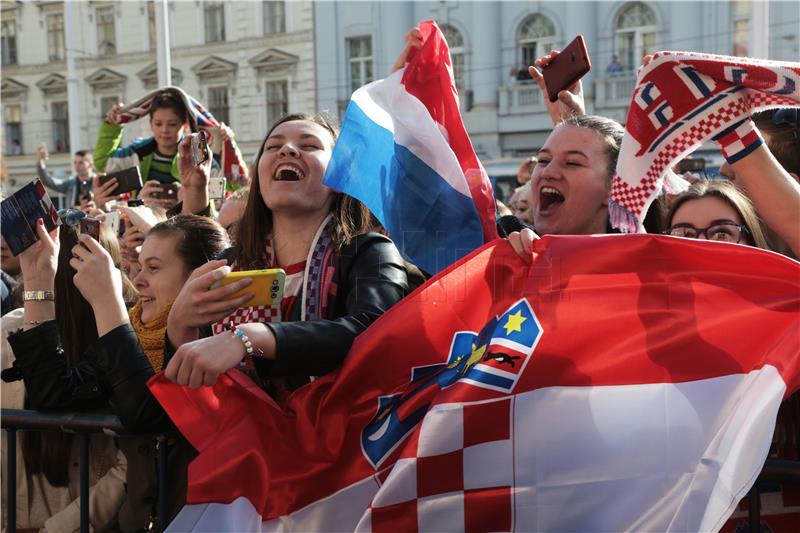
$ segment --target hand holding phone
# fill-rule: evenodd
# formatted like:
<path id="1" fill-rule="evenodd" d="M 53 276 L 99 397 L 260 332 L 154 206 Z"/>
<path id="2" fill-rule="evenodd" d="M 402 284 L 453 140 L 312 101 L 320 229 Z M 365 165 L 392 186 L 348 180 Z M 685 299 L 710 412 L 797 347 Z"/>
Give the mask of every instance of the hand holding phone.
<path id="1" fill-rule="evenodd" d="M 591 65 L 585 42 L 582 35 L 579 35 L 554 57 L 551 52 L 551 60 L 541 69 L 550 102 L 556 102 L 561 91 L 566 90 L 572 86 L 591 70 Z"/>
<path id="2" fill-rule="evenodd" d="M 207 139 L 206 132 L 201 129 L 199 132 L 192 134 L 191 141 L 191 149 L 192 159 L 195 166 L 199 166 L 208 160 L 210 156 Z"/>
<path id="3" fill-rule="evenodd" d="M 551 88 L 550 81 L 546 82 L 543 73 L 549 66 L 561 53 L 554 49 L 547 55 L 537 59 L 534 66 L 529 67 L 529 72 L 531 76 L 537 83 L 541 91 L 547 96 L 544 101 L 554 125 L 571 116 L 578 116 L 586 113 L 582 86 L 580 78 L 562 91 L 555 91 L 556 100 L 551 101 L 549 88 Z"/>
<path id="4" fill-rule="evenodd" d="M 150 196 L 155 199 L 168 200 L 177 202 L 178 192 L 180 185 L 177 181 L 172 183 L 166 183 L 168 184 L 161 183 L 158 185 L 161 189 L 160 191 L 154 190 Z"/>
<path id="5" fill-rule="evenodd" d="M 118 194 L 135 191 L 141 189 L 143 185 L 141 176 L 138 165 L 118 171 L 112 172 L 100 177 L 100 185 L 104 185 L 112 179 L 117 179 L 117 187 L 113 190 L 114 194 Z"/>
<path id="6" fill-rule="evenodd" d="M 264 269 L 260 270 L 238 271 L 231 272 L 219 281 L 212 285 L 211 289 L 227 285 L 244 278 L 250 278 L 253 280 L 251 285 L 227 297 L 226 300 L 231 300 L 241 296 L 249 292 L 255 292 L 255 296 L 243 304 L 242 307 L 257 306 L 272 306 L 280 303 L 283 297 L 284 288 L 286 275 L 284 270 L 280 269 Z"/>

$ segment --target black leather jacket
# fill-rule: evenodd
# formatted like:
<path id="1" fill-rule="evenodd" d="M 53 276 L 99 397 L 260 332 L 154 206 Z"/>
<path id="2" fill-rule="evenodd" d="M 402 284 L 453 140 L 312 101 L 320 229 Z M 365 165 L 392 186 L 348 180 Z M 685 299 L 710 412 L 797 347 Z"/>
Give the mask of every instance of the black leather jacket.
<path id="1" fill-rule="evenodd" d="M 62 411 L 101 407 L 108 402 L 125 427 L 132 432 L 159 432 L 174 429 L 167 415 L 145 385 L 154 372 L 131 326 L 126 323 L 98 339 L 82 362 L 69 368 L 62 353 L 56 321 L 51 321 L 30 330 L 9 335 L 9 341 L 16 356 L 15 366 L 4 373 L 4 380 L 25 379 L 29 408 Z M 285 376 L 292 387 L 308 381 L 308 376 L 325 374 L 338 367 L 346 355 L 356 336 L 408 292 L 406 272 L 401 256 L 390 239 L 376 233 L 369 233 L 357 237 L 341 250 L 338 272 L 338 289 L 334 311 L 335 319 L 303 322 L 284 322 L 269 325 L 276 337 L 278 358 L 274 361 L 258 361 L 257 370 L 265 376 Z M 173 349 L 165 353 L 165 362 L 173 354 Z"/>
<path id="2" fill-rule="evenodd" d="M 309 381 L 309 376 L 321 376 L 339 367 L 356 337 L 381 315 L 410 292 L 405 264 L 399 252 L 391 240 L 382 234 L 371 232 L 355 238 L 341 250 L 337 272 L 337 293 L 333 313 L 334 319 L 300 322 L 300 305 L 295 305 L 293 315 L 283 322 L 266 324 L 274 333 L 276 341 L 276 359 L 272 361 L 255 358 L 256 371 L 263 377 L 284 377 L 290 388 L 294 389 Z M 169 359 L 176 350 L 166 338 L 165 359 Z M 211 336 L 211 327 L 200 330 L 200 337 Z M 231 261 L 230 249 L 221 255 Z"/>

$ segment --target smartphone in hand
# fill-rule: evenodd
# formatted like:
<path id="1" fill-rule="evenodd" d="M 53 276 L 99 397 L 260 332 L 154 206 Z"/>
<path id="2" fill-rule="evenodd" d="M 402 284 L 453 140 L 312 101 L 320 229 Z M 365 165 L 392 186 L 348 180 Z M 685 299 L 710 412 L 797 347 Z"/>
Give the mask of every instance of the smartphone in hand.
<path id="1" fill-rule="evenodd" d="M 254 292 L 255 294 L 249 301 L 243 304 L 243 306 L 272 306 L 280 303 L 283 297 L 286 275 L 284 270 L 280 269 L 264 269 L 260 270 L 236 271 L 230 273 L 219 281 L 216 282 L 211 288 L 227 285 L 243 278 L 252 278 L 253 282 L 251 285 L 225 298 L 230 300 L 249 292 Z"/>
<path id="2" fill-rule="evenodd" d="M 196 166 L 200 165 L 208 160 L 210 156 L 208 146 L 206 132 L 201 129 L 199 132 L 192 134 L 191 141 L 191 152 L 194 165 Z"/>
<path id="3" fill-rule="evenodd" d="M 178 190 L 181 185 L 177 182 L 173 182 L 165 184 L 160 182 L 159 186 L 162 190 L 159 192 L 157 191 L 153 192 L 151 196 L 156 199 L 164 199 L 177 201 L 178 195 Z"/>
<path id="4" fill-rule="evenodd" d="M 578 35 L 546 66 L 541 70 L 547 89 L 549 99 L 552 103 L 557 101 L 559 92 L 572 86 L 592 69 L 583 35 Z"/>
<path id="5" fill-rule="evenodd" d="M 143 186 L 141 175 L 138 166 L 134 166 L 129 168 L 107 174 L 103 176 L 100 176 L 100 184 L 103 185 L 113 178 L 117 178 L 118 187 L 114 190 L 114 194 L 120 194 L 141 189 Z"/>

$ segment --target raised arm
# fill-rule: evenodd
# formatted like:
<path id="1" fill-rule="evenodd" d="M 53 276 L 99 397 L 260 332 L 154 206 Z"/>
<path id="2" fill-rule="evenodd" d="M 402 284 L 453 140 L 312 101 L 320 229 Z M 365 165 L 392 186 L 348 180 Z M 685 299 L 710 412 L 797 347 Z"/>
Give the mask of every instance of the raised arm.
<path id="1" fill-rule="evenodd" d="M 800 256 L 800 185 L 777 161 L 764 143 L 751 153 L 738 161 L 730 164 L 735 183 L 743 189 L 752 201 L 762 219 L 781 239 L 785 241 L 796 256 Z"/>

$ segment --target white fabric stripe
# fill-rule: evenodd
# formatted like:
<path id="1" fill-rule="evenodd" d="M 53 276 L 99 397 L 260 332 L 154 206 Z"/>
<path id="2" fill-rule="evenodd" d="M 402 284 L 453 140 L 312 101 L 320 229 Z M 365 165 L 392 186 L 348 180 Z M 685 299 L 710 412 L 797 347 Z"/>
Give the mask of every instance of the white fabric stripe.
<path id="1" fill-rule="evenodd" d="M 718 529 L 753 483 L 766 457 L 774 429 L 776 413 L 786 387 L 775 367 L 768 366 L 750 373 L 681 383 L 594 387 L 554 387 L 517 395 L 514 409 L 515 531 L 547 530 L 552 531 L 706 531 Z"/>
<path id="2" fill-rule="evenodd" d="M 536 343 L 532 346 L 527 346 L 520 343 L 515 342 L 511 340 L 498 337 L 493 337 L 490 342 L 490 345 L 494 344 L 508 348 L 519 352 L 524 354 L 528 354 L 532 353 L 534 346 L 535 348 Z M 539 327 L 540 332 L 542 327 Z"/>
<path id="3" fill-rule="evenodd" d="M 442 128 L 435 122 L 422 102 L 407 92 L 401 82 L 404 68 L 383 80 L 379 80 L 361 88 L 353 93 L 351 100 L 375 123 L 394 134 L 395 142 L 405 147 L 442 177 L 451 187 L 465 196 L 471 196 L 468 184 L 455 153 L 450 146 Z"/>
<path id="4" fill-rule="evenodd" d="M 340 490 L 332 495 L 317 501 L 289 515 L 263 522 L 257 511 L 247 498 L 241 497 L 228 504 L 201 504 L 184 506 L 174 520 L 167 528 L 167 532 L 183 532 L 187 531 L 206 532 L 234 531 L 239 533 L 252 532 L 260 532 L 353 531 L 375 495 L 379 487 L 377 480 L 371 476 Z"/>

